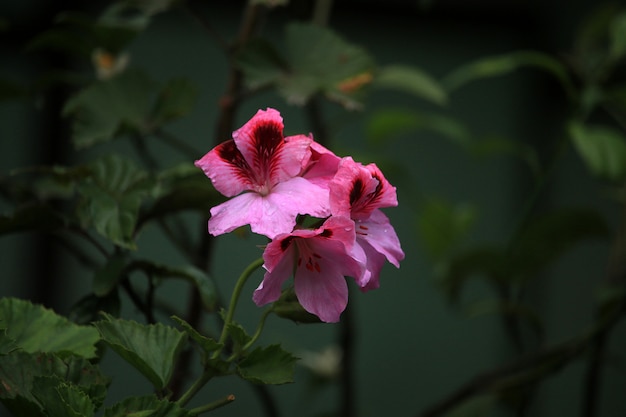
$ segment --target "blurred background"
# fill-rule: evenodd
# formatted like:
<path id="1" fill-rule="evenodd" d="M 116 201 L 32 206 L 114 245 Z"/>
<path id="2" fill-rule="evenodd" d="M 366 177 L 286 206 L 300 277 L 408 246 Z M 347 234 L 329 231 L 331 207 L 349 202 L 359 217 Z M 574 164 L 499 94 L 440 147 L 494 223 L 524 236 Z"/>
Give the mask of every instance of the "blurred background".
<path id="1" fill-rule="evenodd" d="M 233 122 L 237 129 L 260 108 L 275 107 L 284 117 L 286 134 L 309 132 L 339 155 L 350 155 L 363 162 L 375 162 L 398 191 L 399 207 L 385 210 L 400 238 L 406 257 L 399 269 L 385 265 L 380 289 L 363 294 L 353 286 L 349 303 L 349 332 L 343 324 L 301 325 L 271 317 L 261 341 L 280 344 L 300 357 L 344 342 L 352 371 L 353 391 L 347 394 L 333 377 L 327 380 L 301 365 L 296 372 L 296 384 L 269 387 L 282 416 L 330 416 L 347 395 L 352 395 L 355 416 L 414 416 L 445 399 L 477 375 L 499 367 L 521 353 L 573 339 L 593 323 L 596 303 L 593 295 L 607 271 L 611 241 L 595 238 L 572 244 L 568 251 L 526 283 L 523 294 L 541 325 L 541 339 L 528 328 L 522 329 L 522 341 L 511 338 L 499 312 L 488 307 L 495 292 L 485 279 L 466 279 L 454 302 L 442 280 L 440 238 L 450 251 L 482 245 L 506 245 L 532 197 L 534 211 L 560 207 L 589 207 L 602 214 L 613 230 L 619 225 L 620 207 L 607 198 L 607 188 L 590 176 L 572 145 L 562 148 L 557 163 L 550 163 L 571 107 L 561 85 L 548 72 L 522 66 L 518 69 L 464 84 L 448 93 L 443 103 L 429 101 L 401 89 L 371 88 L 359 110 L 324 100 L 306 106 L 291 103 L 274 90 L 262 91 L 240 103 Z M 584 21 L 601 8 L 596 1 L 392 0 L 335 0 L 324 24 L 350 43 L 366 49 L 378 66 L 400 65 L 418 68 L 440 81 L 458 68 L 482 57 L 532 50 L 568 60 Z M 75 10 L 98 16 L 108 2 L 5 0 L 0 8 L 0 75 L 5 93 L 0 104 L 0 166 L 2 175 L 24 166 L 77 163 L 100 153 L 103 146 L 136 159 L 136 149 L 121 140 L 77 151 L 71 141 L 70 120 L 60 114 L 72 91 L 71 83 L 45 83 L 56 71 L 90 71 L 91 63 L 55 49 L 26 47 L 37 35 L 52 28 L 60 12 Z M 245 1 L 188 1 L 189 6 L 157 14 L 126 49 L 129 67 L 142 69 L 159 83 L 174 77 L 187 77 L 197 89 L 197 102 L 189 114 L 169 125 L 170 131 L 203 154 L 226 137 L 216 138 L 219 109 L 229 81 L 229 65 L 219 39 L 233 40 L 241 27 Z M 68 315 L 73 304 L 92 291 L 92 274 L 50 236 L 42 233 L 14 233 L 0 237 L 0 295 L 29 299 Z M 574 416 L 583 414 L 587 364 L 584 355 L 540 379 L 524 406 L 510 408 L 488 395 L 482 395 L 454 415 Z M 626 416 L 625 326 L 621 322 L 606 341 L 607 361 L 600 380 L 598 416 Z M 216 239 L 210 271 L 222 295 L 227 296 L 242 268 L 261 254 L 256 237 L 233 233 Z M 217 416 L 262 415 L 263 397 L 252 385 L 226 377 L 204 388 L 203 399 L 235 394 L 236 402 L 213 413 Z M 266 10 L 256 30 L 268 39 L 281 43 L 288 21 L 310 21 L 316 1 L 295 1 Z M 113 379 L 107 404 L 129 395 L 149 392 L 150 384 L 111 352 L 104 360 Z M 138 255 L 173 264 L 186 263 L 157 227 L 147 227 L 137 239 Z M 250 299 L 262 276 L 256 273 L 245 288 L 236 320 L 253 330 L 261 312 Z M 403 129 L 385 129 L 380 114 L 395 108 L 424 121 Z M 506 138 L 508 145 L 470 149 L 452 132 L 460 126 L 472 140 Z M 156 142 L 151 152 L 165 168 L 189 160 Z M 185 288 L 166 281 L 158 291 L 171 304 L 188 300 Z M 7 86 L 32 84 L 36 79 L 43 86 L 38 93 L 21 98 Z M 538 193 L 533 166 L 550 166 L 549 176 Z M 123 316 L 139 317 L 128 299 L 122 298 Z M 199 228 L 205 220 L 195 213 L 185 219 Z M 12 206 L 0 199 L 0 207 L 6 214 Z M 521 397 L 512 396 L 509 403 L 518 404 Z M 523 152 L 533 149 L 532 159 Z"/>

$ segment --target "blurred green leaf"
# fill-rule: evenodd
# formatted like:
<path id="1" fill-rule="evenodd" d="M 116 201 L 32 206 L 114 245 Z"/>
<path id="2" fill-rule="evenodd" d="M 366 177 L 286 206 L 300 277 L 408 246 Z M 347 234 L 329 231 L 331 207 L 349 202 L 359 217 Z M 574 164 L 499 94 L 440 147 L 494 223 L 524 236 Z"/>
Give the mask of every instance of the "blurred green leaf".
<path id="1" fill-rule="evenodd" d="M 116 254 L 115 254 L 109 258 L 103 267 L 95 271 L 93 282 L 93 294 L 98 297 L 103 297 L 107 295 L 116 288 L 118 282 L 123 276 L 123 272 L 128 263 L 128 257 L 126 253 L 121 252 Z"/>
<path id="2" fill-rule="evenodd" d="M 465 204 L 454 205 L 439 198 L 430 198 L 421 207 L 417 225 L 420 236 L 425 245 L 428 252 L 434 259 L 439 260 L 445 257 L 467 234 L 476 219 L 476 212 L 474 208 Z"/>
<path id="3" fill-rule="evenodd" d="M 469 152 L 477 156 L 508 155 L 516 157 L 525 162 L 529 169 L 536 178 L 539 178 L 541 174 L 541 165 L 537 153 L 533 147 L 523 141 L 513 140 L 505 138 L 493 137 L 472 141 L 468 143 Z"/>
<path id="4" fill-rule="evenodd" d="M 525 225 L 509 247 L 508 254 L 509 272 L 518 279 L 524 279 L 531 277 L 557 259 L 574 246 L 584 241 L 607 239 L 611 232 L 604 218 L 596 211 L 584 208 L 560 208 L 549 212 L 537 217 Z"/>
<path id="5" fill-rule="evenodd" d="M 141 214 L 141 223 L 145 222 L 155 218 L 160 218 L 183 210 L 196 210 L 206 214 L 212 206 L 221 202 L 223 198 L 208 181 L 203 172 L 191 163 L 183 163 L 158 174 L 156 188 L 153 193 L 155 198 L 154 203 L 145 207 Z"/>
<path id="6" fill-rule="evenodd" d="M 107 155 L 90 164 L 92 175 L 85 181 L 79 185 L 78 190 L 82 198 L 78 208 L 78 215 L 83 226 L 93 226 L 97 232 L 111 241 L 115 244 L 128 249 L 136 249 L 134 238 L 135 228 L 139 210 L 142 200 L 153 188 L 153 184 L 145 172 L 141 171 L 131 160 L 114 155 Z"/>
<path id="7" fill-rule="evenodd" d="M 441 114 L 433 113 L 421 112 L 410 109 L 387 109 L 374 112 L 369 119 L 366 131 L 369 139 L 374 142 L 379 142 L 383 143 L 391 137 L 397 135 L 408 133 L 418 130 L 425 130 L 434 132 L 453 142 L 463 146 L 468 146 L 472 139 L 469 130 L 459 122 L 452 118 Z"/>
<path id="8" fill-rule="evenodd" d="M 118 291 L 112 291 L 103 297 L 99 297 L 93 294 L 89 294 L 83 297 L 72 306 L 68 315 L 69 319 L 78 324 L 89 324 L 100 319 L 101 318 L 100 313 L 105 312 L 114 316 L 119 316 L 121 305 Z"/>
<path id="9" fill-rule="evenodd" d="M 422 70 L 416 67 L 397 65 L 390 65 L 379 69 L 374 79 L 374 85 L 378 87 L 393 89 L 412 94 L 418 97 L 439 105 L 444 105 L 447 101 L 447 94 L 436 80 Z"/>
<path id="10" fill-rule="evenodd" d="M 310 313 L 304 309 L 298 300 L 293 287 L 289 287 L 282 292 L 280 297 L 272 306 L 272 312 L 279 317 L 291 320 L 299 324 L 302 323 L 321 323 L 320 319 L 315 315 Z"/>
<path id="11" fill-rule="evenodd" d="M 626 53 L 626 13 L 622 12 L 613 18 L 610 27 L 610 53 L 613 60 L 618 60 L 622 58 Z"/>
<path id="12" fill-rule="evenodd" d="M 482 394 L 469 397 L 467 400 L 461 402 L 444 415 L 444 417 L 485 417 L 493 415 L 493 409 L 496 407 L 498 400 L 497 396 L 492 394 Z"/>
<path id="13" fill-rule="evenodd" d="M 110 407 L 105 408 L 103 417 L 189 417 L 193 416 L 188 411 L 181 408 L 175 403 L 163 399 L 159 399 L 154 395 L 148 395 L 150 396 L 130 397 Z"/>
<path id="14" fill-rule="evenodd" d="M 30 203 L 17 208 L 10 216 L 0 215 L 0 235 L 34 230 L 43 231 L 50 231 L 57 230 L 66 225 L 67 221 L 60 212 L 54 209 L 49 204 L 43 203 Z"/>
<path id="15" fill-rule="evenodd" d="M 587 126 L 573 121 L 569 126 L 569 133 L 575 147 L 581 157 L 593 175 L 610 180 L 617 181 L 623 180 L 626 176 L 626 137 L 620 132 L 604 126 Z"/>
<path id="16" fill-rule="evenodd" d="M 182 117 L 189 113 L 195 105 L 198 93 L 197 89 L 187 78 L 175 78 L 167 82 L 158 95 L 151 118 L 153 125 L 161 125 Z"/>
<path id="17" fill-rule="evenodd" d="M 208 311 L 214 310 L 217 302 L 217 292 L 213 280 L 203 271 L 191 265 L 187 265 L 180 267 L 174 267 L 146 260 L 135 260 L 128 266 L 127 270 L 130 271 L 139 269 L 147 273 L 148 275 L 165 278 L 170 278 L 183 279 L 194 285 L 198 291 L 204 307 Z"/>
<path id="18" fill-rule="evenodd" d="M 105 314 L 106 320 L 99 321 L 94 323 L 101 335 L 103 340 L 117 353 L 145 376 L 158 389 L 164 388 L 171 377 L 175 361 L 186 340 L 186 335 L 173 328 L 160 323 L 145 325 L 132 321 L 117 319 Z"/>
<path id="19" fill-rule="evenodd" d="M 65 116 L 73 116 L 72 127 L 72 138 L 77 148 L 83 148 L 113 139 L 123 127 L 142 132 L 145 128 L 145 121 L 152 105 L 152 94 L 156 85 L 144 74 L 138 71 L 125 71 L 111 78 L 90 85 L 68 100 L 63 110 Z"/>
<path id="20" fill-rule="evenodd" d="M 35 305 L 27 301 L 11 298 L 1 298 L 0 303 L 0 329 L 6 329 L 6 335 L 12 339 L 16 345 L 26 352 L 32 353 L 37 352 L 53 352 L 63 356 L 74 355 L 90 358 L 95 357 L 95 345 L 99 340 L 98 332 L 92 326 L 82 326 L 75 324 L 47 309 L 39 305 Z"/>
<path id="21" fill-rule="evenodd" d="M 112 3 L 102 14 L 99 19 L 99 22 L 116 28 L 125 28 L 139 32 L 145 29 L 150 22 L 152 17 L 159 13 L 165 12 L 175 4 L 179 0 L 153 0 L 149 1 L 135 0 L 123 0 Z"/>
<path id="22" fill-rule="evenodd" d="M 249 88 L 255 89 L 278 82 L 280 78 L 286 75 L 288 71 L 288 65 L 285 60 L 269 41 L 261 39 L 253 39 L 246 44 L 236 55 L 236 65 L 241 69 L 244 74 L 245 81 Z"/>
<path id="23" fill-rule="evenodd" d="M 523 67 L 531 67 L 543 70 L 554 76 L 561 84 L 566 92 L 570 97 L 574 97 L 574 90 L 573 83 L 563 64 L 551 56 L 546 54 L 534 51 L 519 51 L 501 55 L 486 57 L 462 66 L 456 69 L 445 77 L 441 82 L 445 89 L 449 93 L 470 82 L 485 78 L 489 78 L 504 75 Z"/>
<path id="24" fill-rule="evenodd" d="M 544 327 L 540 316 L 528 306 L 513 302 L 505 302 L 501 300 L 486 300 L 473 303 L 466 308 L 466 312 L 470 318 L 480 317 L 486 315 L 498 315 L 515 316 L 527 322 L 536 334 L 541 338 L 544 333 Z"/>
<path id="25" fill-rule="evenodd" d="M 295 365 L 297 358 L 285 351 L 278 345 L 272 345 L 266 348 L 257 348 L 251 352 L 238 364 L 237 369 L 240 376 L 249 381 L 260 384 L 281 384 L 293 382 L 293 376 Z"/>

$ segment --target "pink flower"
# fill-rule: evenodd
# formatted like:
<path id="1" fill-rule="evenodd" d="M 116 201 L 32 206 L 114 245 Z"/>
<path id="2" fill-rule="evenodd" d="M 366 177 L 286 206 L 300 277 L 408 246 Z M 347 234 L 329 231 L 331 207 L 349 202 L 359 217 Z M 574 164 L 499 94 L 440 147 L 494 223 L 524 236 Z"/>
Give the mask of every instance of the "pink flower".
<path id="1" fill-rule="evenodd" d="M 350 156 L 342 159 L 336 174 L 329 185 L 331 212 L 333 216 L 348 216 L 355 222 L 356 240 L 351 252 L 354 258 L 364 265 L 363 273 L 355 279 L 363 291 L 378 288 L 380 272 L 384 263 L 385 259 L 397 267 L 404 256 L 398 237 L 388 218 L 379 208 L 397 206 L 396 189 L 384 177 L 382 173 L 375 164 L 364 165 L 354 162 Z"/>
<path id="2" fill-rule="evenodd" d="M 220 144 L 195 163 L 211 180 L 215 188 L 224 195 L 233 198 L 211 209 L 211 217 L 208 224 L 209 232 L 215 236 L 229 232 L 243 225 L 250 224 L 252 231 L 272 238 L 278 234 L 292 232 L 298 214 L 308 214 L 318 217 L 325 217 L 329 215 L 328 190 L 302 177 L 301 173 L 311 157 L 311 148 L 312 138 L 302 135 L 283 137 L 283 122 L 279 111 L 269 108 L 265 111 L 260 110 L 242 127 L 233 133 L 233 139 Z"/>
<path id="3" fill-rule="evenodd" d="M 263 280 L 254 293 L 253 300 L 259 306 L 275 301 L 280 297 L 282 284 L 293 275 L 296 296 L 306 311 L 316 315 L 324 322 L 337 322 L 348 302 L 348 290 L 345 276 L 357 277 L 361 275 L 362 267 L 349 253 L 355 242 L 354 222 L 345 217 L 330 216 L 322 226 L 314 230 L 297 229 L 288 234 L 281 234 L 268 244 L 263 255 L 266 272 Z"/>

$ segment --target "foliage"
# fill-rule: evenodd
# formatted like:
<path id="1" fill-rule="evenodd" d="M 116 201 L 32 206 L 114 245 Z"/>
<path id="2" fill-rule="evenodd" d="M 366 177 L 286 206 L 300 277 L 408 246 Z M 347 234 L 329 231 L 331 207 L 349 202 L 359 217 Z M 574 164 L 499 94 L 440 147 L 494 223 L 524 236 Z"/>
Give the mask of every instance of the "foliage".
<path id="1" fill-rule="evenodd" d="M 125 54 L 134 40 L 150 36 L 151 21 L 160 14 L 184 12 L 207 25 L 204 17 L 187 2 L 118 0 L 99 13 L 70 11 L 60 14 L 53 25 L 22 46 L 32 54 L 60 54 L 75 60 L 77 67 L 49 74 L 26 86 L 0 79 L 0 99 L 34 102 L 58 85 L 71 90 L 60 112 L 77 156 L 43 166 L 21 167 L 0 177 L 0 194 L 8 210 L 0 216 L 0 234 L 37 233 L 50 236 L 91 271 L 91 291 L 61 314 L 30 300 L 7 297 L 0 299 L 0 403 L 15 416 L 134 416 L 189 417 L 211 412 L 234 401 L 232 395 L 191 407 L 192 401 L 206 401 L 197 394 L 214 378 L 239 378 L 258 387 L 294 383 L 298 358 L 279 344 L 257 346 L 269 314 L 300 323 L 319 323 L 318 318 L 303 309 L 291 288 L 284 289 L 281 298 L 261 313 L 254 333 L 233 319 L 239 294 L 247 279 L 262 265 L 262 260 L 253 260 L 238 279 L 229 303 L 223 302 L 211 273 L 213 240 L 204 227 L 209 209 L 224 201 L 193 162 L 204 153 L 172 133 L 172 125 L 189 117 L 203 93 L 188 79 L 177 75 L 162 81 L 145 69 L 135 67 Z M 508 363 L 482 373 L 419 415 L 484 416 L 501 407 L 523 411 L 533 399 L 533 389 L 576 361 L 586 360 L 590 376 L 604 366 L 604 343 L 626 311 L 626 293 L 623 219 L 588 206 L 542 207 L 539 202 L 565 152 L 575 152 L 584 173 L 612 206 L 624 212 L 626 168 L 626 82 L 623 71 L 626 60 L 626 11 L 615 7 L 601 8 L 586 21 L 567 58 L 546 51 L 520 50 L 481 58 L 450 70 L 446 76 L 436 77 L 421 68 L 403 62 L 381 65 L 367 49 L 330 27 L 293 20 L 284 25 L 281 39 L 270 38 L 257 29 L 262 15 L 273 14 L 280 1 L 249 1 L 242 13 L 241 30 L 230 43 L 214 36 L 223 51 L 230 77 L 218 110 L 218 130 L 214 146 L 234 130 L 233 115 L 242 102 L 269 89 L 286 105 L 303 110 L 320 127 L 315 111 L 323 103 L 334 106 L 343 117 L 356 117 L 368 136 L 367 146 L 383 157 L 385 149 L 430 135 L 479 160 L 503 158 L 521 163 L 530 191 L 525 190 L 518 220 L 502 241 L 489 242 L 472 235 L 483 214 L 478 204 L 432 193 L 418 193 L 411 178 L 398 179 L 399 189 L 405 187 L 416 230 L 424 250 L 413 256 L 432 260 L 434 281 L 447 301 L 473 318 L 494 315 L 499 319 L 514 350 Z M 530 141 L 480 134 L 449 110 L 458 93 L 475 83 L 483 86 L 519 71 L 536 71 L 552 81 L 567 106 L 567 116 L 560 120 L 558 136 L 544 147 Z M 599 241 L 612 246 L 607 279 L 599 284 L 594 324 L 572 339 L 553 345 L 547 336 L 544 319 L 526 294 L 532 283 L 550 276 L 551 269 L 581 245 Z M 101 361 L 106 352 L 113 352 L 150 382 L 155 391 L 111 403 L 106 396 L 112 379 Z M 147 259 L 139 249 L 139 236 L 150 227 L 158 228 L 185 260 L 182 265 L 165 264 L 162 259 Z M 189 284 L 191 298 L 164 302 L 159 298 L 173 279 Z M 405 106 L 390 104 L 375 109 L 367 99 L 381 91 L 403 95 Z M 151 151 L 159 145 L 184 161 L 167 167 Z M 476 281 L 489 288 L 489 299 L 472 300 L 467 295 Z M 584 394 L 590 409 L 597 409 L 598 393 L 589 376 Z M 351 382 L 349 361 L 340 361 L 344 385 Z M 200 232 L 188 229 L 190 216 L 202 226 Z M 407 323 L 397 342 L 416 330 Z M 217 328 L 202 323 L 202 317 L 214 317 Z M 125 317 L 126 302 L 139 316 Z M 359 119 L 359 110 L 371 110 L 368 118 Z"/>

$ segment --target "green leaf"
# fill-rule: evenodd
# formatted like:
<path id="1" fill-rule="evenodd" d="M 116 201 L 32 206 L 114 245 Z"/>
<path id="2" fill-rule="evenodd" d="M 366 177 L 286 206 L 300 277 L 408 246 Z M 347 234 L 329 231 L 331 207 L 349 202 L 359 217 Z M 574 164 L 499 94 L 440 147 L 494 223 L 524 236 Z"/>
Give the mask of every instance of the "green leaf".
<path id="1" fill-rule="evenodd" d="M 205 354 L 211 353 L 223 347 L 223 344 L 219 343 L 215 340 L 211 338 L 205 336 L 201 334 L 188 323 L 184 320 L 177 316 L 173 316 L 172 319 L 180 325 L 191 338 L 193 340 L 198 344 Z"/>
<path id="2" fill-rule="evenodd" d="M 605 179 L 616 181 L 622 181 L 626 176 L 626 137 L 620 132 L 604 126 L 587 126 L 573 121 L 569 126 L 569 133 L 575 147 L 581 157 L 592 174 Z"/>
<path id="3" fill-rule="evenodd" d="M 243 347 L 252 339 L 241 325 L 235 322 L 231 322 L 227 327 L 228 334 L 233 342 L 233 352 L 240 352 Z"/>
<path id="4" fill-rule="evenodd" d="M 95 407 L 89 396 L 78 387 L 72 384 L 65 383 L 58 377 L 47 377 L 37 377 L 33 382 L 33 394 L 45 411 L 48 417 L 90 417 L 94 415 Z"/>
<path id="5" fill-rule="evenodd" d="M 153 385 L 158 389 L 165 387 L 171 377 L 175 361 L 186 340 L 185 334 L 173 328 L 160 323 L 145 325 L 132 321 L 117 319 L 105 314 L 106 320 L 94 323 L 106 343 L 123 358 L 150 380 Z"/>
<path id="6" fill-rule="evenodd" d="M 457 121 L 444 115 L 434 113 L 420 112 L 410 109 L 386 109 L 374 113 L 368 121 L 367 130 L 368 137 L 371 141 L 385 143 L 391 136 L 409 133 L 418 130 L 424 130 L 431 131 L 438 134 L 454 143 L 458 144 L 465 147 L 469 147 L 472 140 L 469 130 L 463 125 Z"/>
<path id="7" fill-rule="evenodd" d="M 78 389 L 89 398 L 90 402 L 96 407 L 102 406 L 106 393 L 106 389 L 111 380 L 101 374 L 98 368 L 85 359 L 76 357 L 70 357 L 62 359 L 55 355 L 42 353 L 30 354 L 23 351 L 19 351 L 6 355 L 0 356 L 0 400 L 16 415 L 33 416 L 44 415 L 39 401 L 34 394 L 38 393 L 32 388 L 40 377 L 56 377 L 57 384 L 68 384 Z"/>
<path id="8" fill-rule="evenodd" d="M 485 78 L 500 76 L 507 74 L 522 67 L 530 67 L 540 69 L 554 76 L 561 84 L 568 95 L 573 98 L 575 90 L 571 79 L 563 64 L 549 55 L 534 51 L 518 51 L 500 55 L 483 58 L 460 67 L 449 74 L 442 80 L 442 84 L 447 92 L 449 93 L 470 82 Z"/>
<path id="9" fill-rule="evenodd" d="M 358 106 L 358 101 L 352 92 L 345 89 L 345 83 L 363 75 L 372 74 L 374 67 L 374 62 L 370 55 L 362 48 L 347 42 L 330 29 L 310 24 L 291 23 L 287 28 L 286 41 L 287 54 L 291 72 L 288 76 L 281 78 L 278 87 L 279 92 L 290 102 L 303 105 L 313 94 L 320 92 L 348 107 Z"/>
<path id="10" fill-rule="evenodd" d="M 0 329 L 0 355 L 5 355 L 17 350 L 19 350 L 19 346 L 16 344 L 15 340 L 7 335 L 6 329 Z"/>
<path id="11" fill-rule="evenodd" d="M 64 116 L 73 116 L 72 131 L 72 138 L 77 148 L 83 148 L 113 139 L 124 127 L 141 132 L 146 128 L 145 121 L 150 111 L 152 102 L 152 95 L 155 85 L 145 74 L 137 71 L 126 71 L 109 79 L 97 82 L 87 87 L 71 98 L 66 104 L 63 111 Z"/>
<path id="12" fill-rule="evenodd" d="M 435 260 L 439 260 L 446 256 L 467 234 L 476 219 L 476 212 L 474 208 L 465 204 L 454 205 L 439 198 L 431 198 L 421 207 L 417 226 L 421 238 L 425 245 L 428 252 Z"/>
<path id="13" fill-rule="evenodd" d="M 100 319 L 101 312 L 105 312 L 114 316 L 118 316 L 121 308 L 121 304 L 118 291 L 112 291 L 103 297 L 99 297 L 93 294 L 86 295 L 73 305 L 68 316 L 73 322 L 80 324 L 89 324 Z"/>
<path id="14" fill-rule="evenodd" d="M 135 228 L 139 210 L 143 197 L 147 195 L 152 188 L 152 184 L 145 172 L 141 171 L 133 162 L 128 159 L 112 155 L 108 155 L 91 164 L 92 176 L 78 186 L 78 190 L 83 198 L 78 209 L 78 214 L 83 226 L 94 226 L 96 231 L 117 245 L 129 249 L 136 249 L 134 238 Z"/>
<path id="15" fill-rule="evenodd" d="M 157 98 L 151 119 L 153 125 L 161 125 L 182 117 L 190 112 L 195 104 L 198 94 L 197 88 L 187 78 L 177 78 L 168 81 Z"/>
<path id="16" fill-rule="evenodd" d="M 260 39 L 254 39 L 250 41 L 237 53 L 235 62 L 239 69 L 243 72 L 246 84 L 250 89 L 255 89 L 278 82 L 280 78 L 286 75 L 288 70 L 288 65 L 283 58 L 270 42 Z"/>
<path id="17" fill-rule="evenodd" d="M 583 208 L 564 208 L 554 210 L 537 217 L 525 225 L 508 250 L 508 260 L 511 277 L 517 279 L 525 279 L 532 277 L 571 248 L 583 241 L 607 239 L 610 235 L 610 230 L 604 218 L 596 211 Z"/>
<path id="18" fill-rule="evenodd" d="M 445 104 L 447 100 L 447 94 L 436 80 L 422 70 L 416 67 L 397 65 L 391 65 L 379 69 L 378 73 L 374 79 L 374 85 L 379 87 L 398 90 L 404 92 L 410 93 L 418 97 L 439 105 Z"/>
<path id="19" fill-rule="evenodd" d="M 285 351 L 278 345 L 272 345 L 265 348 L 257 348 L 251 352 L 238 364 L 237 369 L 240 376 L 249 381 L 260 384 L 281 384 L 293 382 L 293 376 L 295 365 L 297 358 Z"/>
<path id="20" fill-rule="evenodd" d="M 0 302 L 0 329 L 6 329 L 6 335 L 14 341 L 16 345 L 26 352 L 53 352 L 66 356 L 71 354 L 88 358 L 95 358 L 95 345 L 99 340 L 98 333 L 93 327 L 77 325 L 39 305 L 34 305 L 30 302 L 12 298 L 2 298 Z"/>
<path id="21" fill-rule="evenodd" d="M 614 60 L 618 60 L 622 58 L 626 53 L 626 13 L 622 12 L 613 18 L 610 25 L 610 52 L 611 56 Z"/>
<path id="22" fill-rule="evenodd" d="M 130 397 L 104 410 L 104 417 L 191 417 L 190 412 L 181 408 L 175 403 L 163 399 L 159 399 L 154 395 L 148 395 L 150 396 Z"/>
<path id="23" fill-rule="evenodd" d="M 107 295 L 116 288 L 118 281 L 123 277 L 123 273 L 128 263 L 128 254 L 121 252 L 115 254 L 109 258 L 103 267 L 95 271 L 93 283 L 93 294 L 98 297 L 103 297 Z"/>

